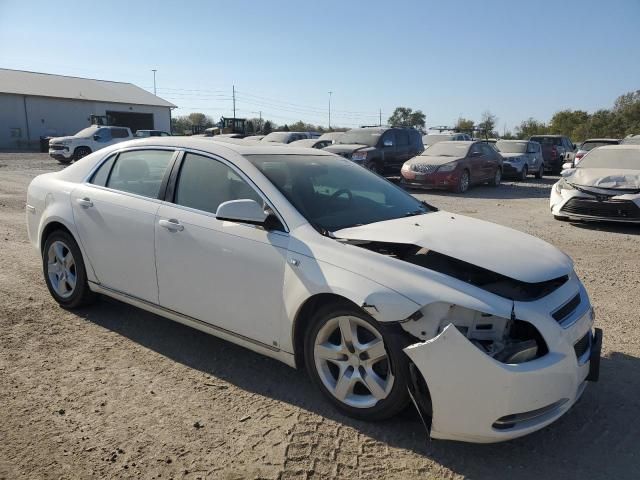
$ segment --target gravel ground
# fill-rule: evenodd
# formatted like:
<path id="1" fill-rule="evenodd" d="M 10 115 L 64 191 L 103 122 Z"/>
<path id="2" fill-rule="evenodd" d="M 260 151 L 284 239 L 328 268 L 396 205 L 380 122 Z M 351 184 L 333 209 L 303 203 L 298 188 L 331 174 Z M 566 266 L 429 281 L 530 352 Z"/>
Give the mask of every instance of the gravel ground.
<path id="1" fill-rule="evenodd" d="M 580 402 L 560 420 L 536 434 L 503 444 L 479 445 L 427 440 L 415 413 L 410 411 L 393 420 L 375 424 L 359 422 L 336 413 L 320 396 L 303 373 L 231 344 L 129 306 L 105 298 L 90 308 L 73 313 L 60 309 L 49 296 L 43 280 L 38 256 L 28 243 L 24 218 L 26 187 L 34 175 L 62 168 L 44 154 L 0 154 L 0 396 L 0 479 L 29 478 L 283 478 L 526 478 L 636 478 L 640 477 L 640 337 L 638 315 L 640 303 L 640 227 L 554 222 L 547 209 L 552 178 L 505 184 L 498 188 L 477 187 L 464 196 L 441 193 L 417 194 L 442 209 L 499 223 L 539 236 L 570 254 L 595 306 L 598 326 L 605 332 L 600 382 L 589 387 Z"/>

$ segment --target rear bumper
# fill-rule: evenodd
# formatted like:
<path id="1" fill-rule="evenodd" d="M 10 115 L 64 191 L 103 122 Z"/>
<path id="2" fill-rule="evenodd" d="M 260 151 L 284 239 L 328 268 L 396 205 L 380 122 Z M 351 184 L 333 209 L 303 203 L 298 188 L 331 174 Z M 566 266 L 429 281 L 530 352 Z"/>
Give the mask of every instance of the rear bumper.
<path id="1" fill-rule="evenodd" d="M 500 442 L 523 436 L 543 428 L 558 419 L 572 407 L 585 390 L 588 381 L 594 381 L 598 379 L 602 333 L 598 328 L 591 334 L 592 317 L 589 313 L 582 316 L 571 329 L 582 336 L 589 335 L 589 346 L 579 358 L 572 344 L 568 344 L 560 351 L 552 351 L 540 358 L 520 364 L 506 364 L 496 361 L 476 347 L 452 325 L 447 326 L 438 336 L 425 342 L 408 346 L 404 350 L 426 381 L 431 399 L 432 413 L 431 438 L 483 443 Z"/>

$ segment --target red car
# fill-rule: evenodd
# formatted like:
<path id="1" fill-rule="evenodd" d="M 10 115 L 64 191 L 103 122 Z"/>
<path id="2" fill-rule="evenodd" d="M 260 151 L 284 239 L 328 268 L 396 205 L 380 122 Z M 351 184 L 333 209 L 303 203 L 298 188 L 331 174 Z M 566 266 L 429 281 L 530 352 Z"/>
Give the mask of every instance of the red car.
<path id="1" fill-rule="evenodd" d="M 441 188 L 463 193 L 472 185 L 487 182 L 493 186 L 499 185 L 502 177 L 502 158 L 496 150 L 485 142 L 475 141 L 444 141 L 432 145 L 421 154 L 404 163 L 401 171 L 403 184 L 417 187 L 430 188 Z"/>

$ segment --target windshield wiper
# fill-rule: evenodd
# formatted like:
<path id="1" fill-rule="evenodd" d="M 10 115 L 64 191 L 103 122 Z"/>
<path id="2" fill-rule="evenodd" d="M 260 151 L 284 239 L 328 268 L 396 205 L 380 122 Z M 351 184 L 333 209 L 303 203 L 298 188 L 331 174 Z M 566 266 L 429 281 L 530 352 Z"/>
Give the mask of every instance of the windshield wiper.
<path id="1" fill-rule="evenodd" d="M 416 210 L 414 211 L 405 213 L 403 216 L 404 217 L 408 217 L 426 214 L 430 212 L 423 210 Z"/>

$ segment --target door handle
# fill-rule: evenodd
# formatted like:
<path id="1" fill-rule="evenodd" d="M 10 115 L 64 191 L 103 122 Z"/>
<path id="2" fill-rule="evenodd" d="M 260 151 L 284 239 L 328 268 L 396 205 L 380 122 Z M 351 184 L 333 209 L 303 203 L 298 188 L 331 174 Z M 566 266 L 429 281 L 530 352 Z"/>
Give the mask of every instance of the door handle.
<path id="1" fill-rule="evenodd" d="M 79 198 L 76 200 L 78 204 L 82 206 L 83 207 L 88 208 L 93 206 L 93 202 L 87 197 L 83 197 L 85 198 Z"/>
<path id="2" fill-rule="evenodd" d="M 159 225 L 169 230 L 170 231 L 182 231 L 184 230 L 184 226 L 176 219 L 172 219 L 166 220 L 162 219 L 158 221 Z"/>

